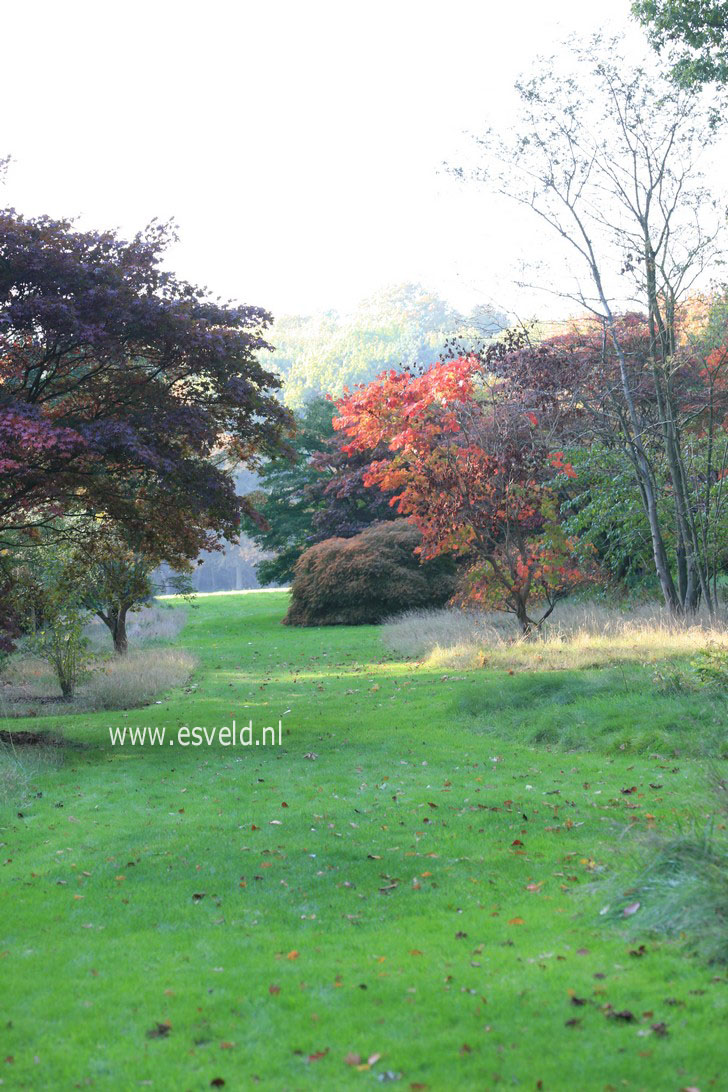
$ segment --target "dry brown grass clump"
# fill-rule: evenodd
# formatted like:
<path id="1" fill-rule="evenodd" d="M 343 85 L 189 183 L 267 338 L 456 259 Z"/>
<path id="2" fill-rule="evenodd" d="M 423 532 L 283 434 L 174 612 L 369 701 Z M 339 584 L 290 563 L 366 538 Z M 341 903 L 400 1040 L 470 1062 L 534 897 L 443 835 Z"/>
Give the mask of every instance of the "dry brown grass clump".
<path id="1" fill-rule="evenodd" d="M 130 612 L 127 618 L 127 632 L 130 648 L 137 648 L 152 642 L 173 640 L 185 625 L 188 613 L 185 607 L 155 604 Z M 97 618 L 93 618 L 86 627 L 85 634 L 89 640 L 91 648 L 95 651 L 107 652 L 112 644 L 109 629 Z"/>
<path id="2" fill-rule="evenodd" d="M 524 642 L 513 617 L 504 614 L 452 609 L 407 612 L 382 625 L 382 637 L 389 648 L 407 658 L 423 661 L 435 668 L 493 667 L 506 669 L 557 670 L 590 667 L 628 661 L 651 663 L 671 658 L 691 656 L 708 645 L 728 650 L 728 621 L 724 618 L 714 623 L 707 617 L 677 618 L 660 605 L 645 605 L 626 610 L 594 604 L 563 603 L 557 607 L 539 637 Z"/>
<path id="3" fill-rule="evenodd" d="M 166 691 L 180 687 L 188 680 L 196 664 L 194 657 L 185 650 L 173 648 L 155 648 L 153 656 L 147 651 L 138 650 L 97 662 L 78 686 L 72 701 L 62 701 L 57 681 L 51 667 L 43 661 L 31 656 L 13 657 L 0 683 L 0 716 L 15 717 L 64 714 L 70 712 L 89 712 L 105 709 L 124 709 L 147 705 Z"/>

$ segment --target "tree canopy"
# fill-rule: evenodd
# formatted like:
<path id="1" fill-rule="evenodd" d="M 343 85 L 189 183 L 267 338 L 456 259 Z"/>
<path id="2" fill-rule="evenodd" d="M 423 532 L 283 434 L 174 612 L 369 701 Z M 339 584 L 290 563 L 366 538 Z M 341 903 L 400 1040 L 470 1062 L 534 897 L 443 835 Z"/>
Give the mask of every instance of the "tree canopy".
<path id="1" fill-rule="evenodd" d="M 296 431 L 292 444 L 295 455 L 293 460 L 283 458 L 271 459 L 263 467 L 250 498 L 266 522 L 261 525 L 246 519 L 246 530 L 261 548 L 272 555 L 259 562 L 256 573 L 262 584 L 285 584 L 293 580 L 296 560 L 310 546 L 331 537 L 351 538 L 373 523 L 394 519 L 396 514 L 389 504 L 389 495 L 365 484 L 365 478 L 372 455 L 347 454 L 344 450 L 345 436 L 334 431 L 332 423 L 335 407 L 331 399 L 319 398 L 313 400 L 295 415 Z M 378 457 L 386 458 L 386 450 L 377 452 Z"/>
<path id="2" fill-rule="evenodd" d="M 480 141 L 486 150 L 478 176 L 534 213 L 553 229 L 570 261 L 575 288 L 565 294 L 588 316 L 564 343 L 554 338 L 536 353 L 521 354 L 522 368 L 536 367 L 538 382 L 554 394 L 554 383 L 589 414 L 593 434 L 608 444 L 618 442 L 629 461 L 649 527 L 655 568 L 666 604 L 675 611 L 694 611 L 701 600 L 712 614 L 717 606 L 715 535 L 722 512 L 722 487 L 717 480 L 725 453 L 726 314 L 717 312 L 711 330 L 695 301 L 696 287 L 723 258 L 724 215 L 704 185 L 699 163 L 706 147 L 717 137 L 722 119 L 704 95 L 676 86 L 654 67 L 628 65 L 619 59 L 619 41 L 605 41 L 598 35 L 584 45 L 573 44 L 571 76 L 543 63 L 519 85 L 521 115 L 508 134 L 486 133 Z M 709 435 L 706 466 L 699 472 L 692 440 L 701 428 Z M 661 508 L 660 481 L 667 482 L 671 503 L 668 517 Z M 668 543 L 675 528 L 674 554 Z M 547 368 L 544 353 L 554 355 Z"/>
<path id="3" fill-rule="evenodd" d="M 493 347 L 485 359 L 474 355 L 437 363 L 420 371 L 389 371 L 339 400 L 335 425 L 347 438 L 345 452 L 369 454 L 372 459 L 364 481 L 391 493 L 398 513 L 409 518 L 422 535 L 421 557 L 428 560 L 445 554 L 463 558 L 469 568 L 463 597 L 515 614 L 526 636 L 539 627 L 561 597 L 585 577 L 574 559 L 574 546 L 560 528 L 558 494 L 551 481 L 556 476 L 566 481 L 576 476 L 563 451 L 553 450 L 555 419 L 560 413 L 559 399 L 525 387 L 519 372 L 516 336 Z M 375 459 L 374 453 L 384 447 L 390 451 L 388 459 Z M 540 617 L 533 617 L 533 603 L 540 604 Z"/>
<path id="4" fill-rule="evenodd" d="M 276 394 L 281 382 L 261 364 L 258 356 L 269 348 L 263 336 L 272 319 L 262 308 L 224 305 L 161 267 L 170 231 L 156 223 L 128 242 L 113 232 L 79 232 L 71 222 L 44 217 L 27 219 L 11 209 L 0 211 L 0 539 L 5 547 L 64 516 L 102 518 L 127 528 L 146 553 L 172 561 L 194 557 L 201 549 L 238 532 L 241 514 L 253 508 L 236 494 L 229 466 L 234 460 L 253 464 L 261 454 L 279 452 L 290 419 Z"/>
<path id="5" fill-rule="evenodd" d="M 713 82 L 728 84 L 728 0 L 635 0 L 632 6 L 633 14 L 646 29 L 651 43 L 659 53 L 666 53 L 676 81 L 686 87 Z"/>

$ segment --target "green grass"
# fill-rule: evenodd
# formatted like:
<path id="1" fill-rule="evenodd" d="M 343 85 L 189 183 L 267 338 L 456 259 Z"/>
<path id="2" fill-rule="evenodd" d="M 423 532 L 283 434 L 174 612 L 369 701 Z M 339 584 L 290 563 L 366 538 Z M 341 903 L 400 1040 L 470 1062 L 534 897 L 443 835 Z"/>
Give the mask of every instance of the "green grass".
<path id="1" fill-rule="evenodd" d="M 627 665 L 623 667 L 541 673 L 522 671 L 511 677 L 503 672 L 481 671 L 481 684 L 465 687 L 458 706 L 474 731 L 527 744 L 554 744 L 566 749 L 650 755 L 651 751 L 679 757 L 687 755 L 705 758 L 728 758 L 728 705 L 725 692 L 709 688 L 668 693 L 656 686 L 654 665 Z"/>
<path id="2" fill-rule="evenodd" d="M 175 643 L 193 652 L 200 664 L 191 687 L 143 710 L 38 719 L 34 725 L 88 745 L 47 761 L 30 758 L 27 778 L 8 776 L 0 826 L 0 983 L 2 1043 L 0 1077 L 9 1088 L 208 1089 L 218 1077 L 230 1089 L 368 1089 L 391 1072 L 401 1088 L 488 1089 L 724 1089 L 728 992 L 725 969 L 690 955 L 681 941 L 640 934 L 637 914 L 628 934 L 599 912 L 639 833 L 703 820 L 713 806 L 701 756 L 718 754 L 726 736 L 720 700 L 707 694 L 661 695 L 641 668 L 528 675 L 466 671 L 450 676 L 390 658 L 374 627 L 301 630 L 282 627 L 283 592 L 202 598 Z M 283 747 L 110 747 L 108 725 L 222 726 L 234 717 L 257 728 L 284 720 Z M 346 1054 L 381 1055 L 368 1069 L 345 1063 Z"/>

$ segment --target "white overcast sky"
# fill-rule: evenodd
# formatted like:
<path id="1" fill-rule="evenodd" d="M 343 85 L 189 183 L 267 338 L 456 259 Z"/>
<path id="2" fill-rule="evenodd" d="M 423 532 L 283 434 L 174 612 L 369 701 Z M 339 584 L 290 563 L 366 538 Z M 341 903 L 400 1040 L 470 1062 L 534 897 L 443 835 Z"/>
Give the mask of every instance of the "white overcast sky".
<path id="1" fill-rule="evenodd" d="M 540 51 L 547 53 L 570 33 L 628 27 L 629 0 L 609 0 L 608 8 L 581 0 L 435 0 L 194 0 L 92 0 L 0 0 L 2 35 L 0 153 L 14 158 L 0 201 L 28 214 L 78 217 L 83 226 L 135 231 L 153 217 L 176 218 L 181 238 L 168 260 L 181 274 L 227 298 L 264 306 L 276 313 L 348 307 L 381 286 L 407 280 L 422 282 L 463 307 L 490 301 L 516 309 L 524 305 L 505 273 L 529 229 L 480 191 L 460 185 L 438 169 L 469 145 L 465 134 L 491 122 L 507 125 L 512 81 Z"/>

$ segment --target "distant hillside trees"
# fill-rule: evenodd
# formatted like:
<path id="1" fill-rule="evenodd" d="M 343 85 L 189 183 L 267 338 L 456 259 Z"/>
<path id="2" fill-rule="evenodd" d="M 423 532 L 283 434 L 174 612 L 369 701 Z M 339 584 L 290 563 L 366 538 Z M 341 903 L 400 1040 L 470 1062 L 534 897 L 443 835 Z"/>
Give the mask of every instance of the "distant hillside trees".
<path id="1" fill-rule="evenodd" d="M 283 377 L 285 402 L 298 410 L 312 399 L 327 394 L 340 395 L 345 387 L 368 381 L 384 369 L 413 363 L 430 364 L 439 357 L 448 339 L 457 336 L 474 339 L 492 336 L 506 325 L 506 316 L 491 308 L 481 305 L 466 315 L 459 313 L 442 299 L 419 285 L 405 284 L 386 289 L 364 301 L 349 315 L 333 311 L 311 316 L 283 316 L 276 320 L 271 337 L 276 348 L 271 361 Z"/>

